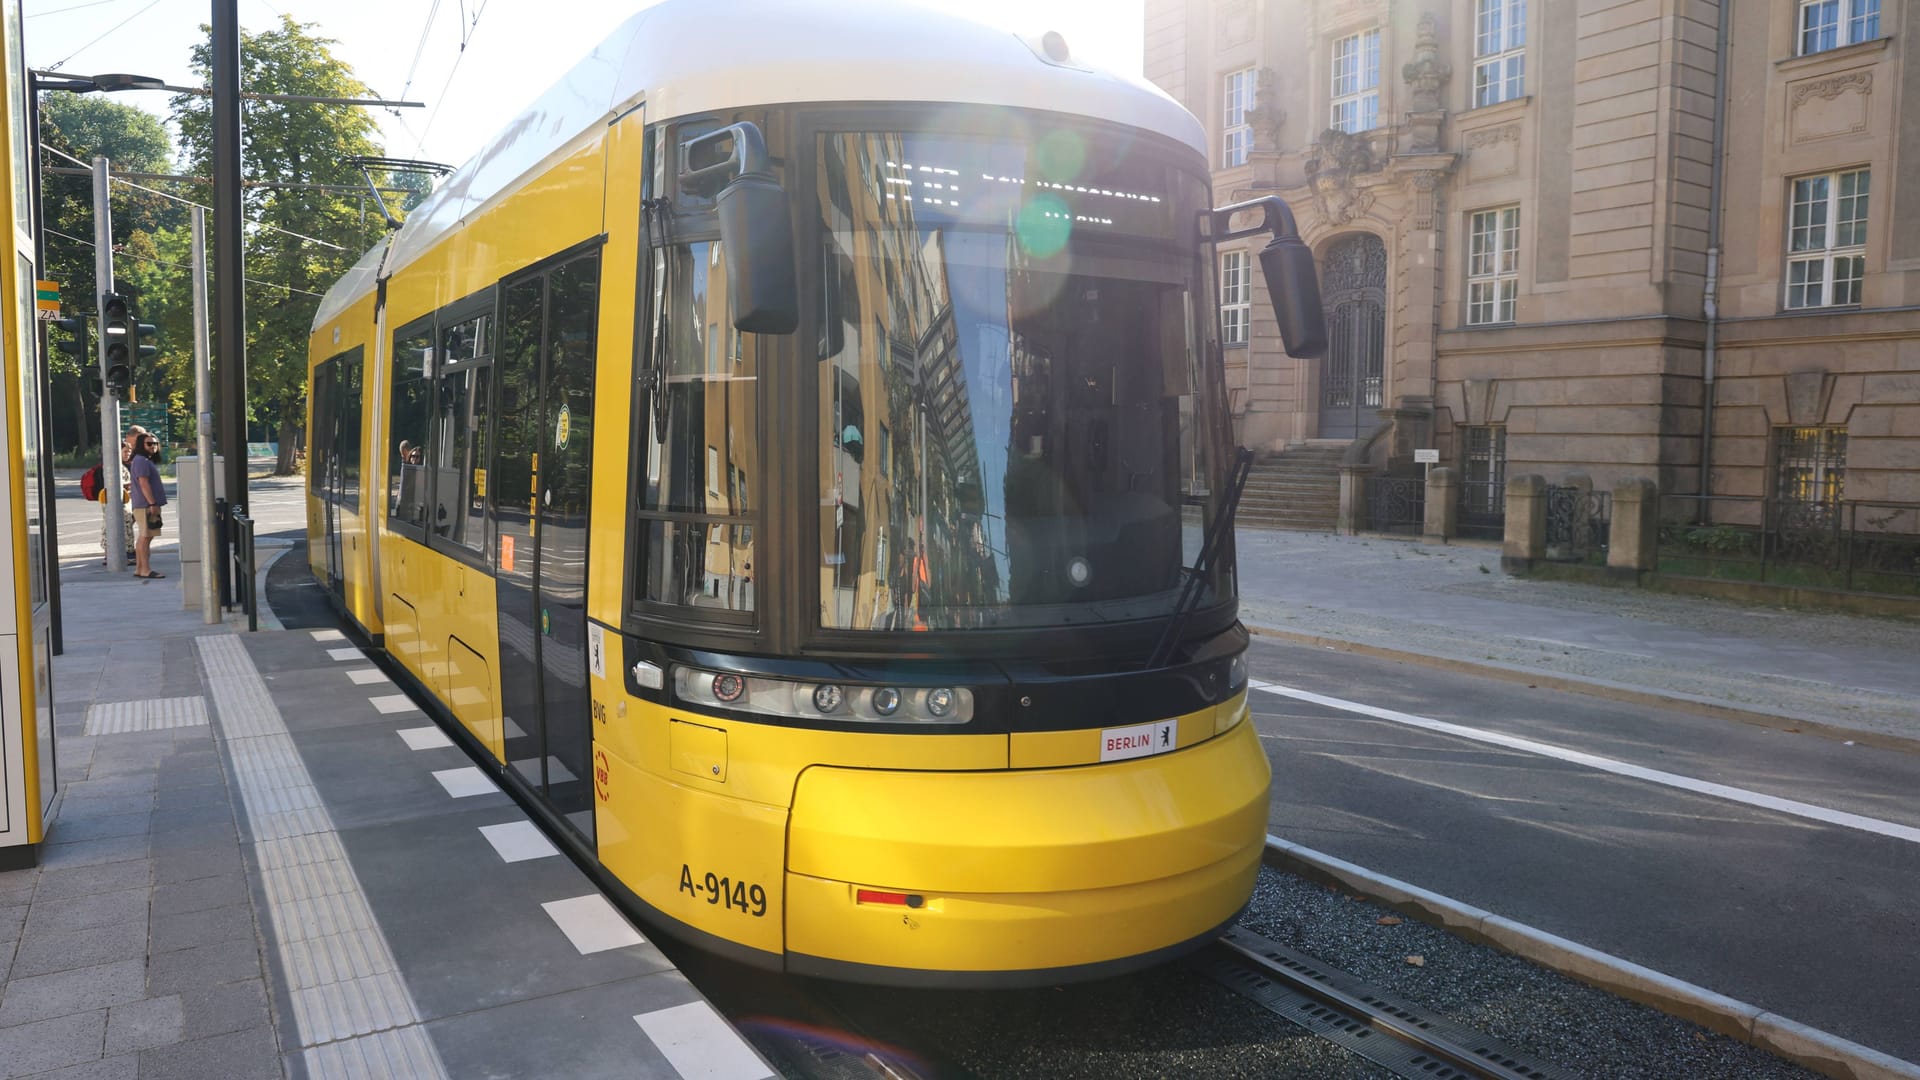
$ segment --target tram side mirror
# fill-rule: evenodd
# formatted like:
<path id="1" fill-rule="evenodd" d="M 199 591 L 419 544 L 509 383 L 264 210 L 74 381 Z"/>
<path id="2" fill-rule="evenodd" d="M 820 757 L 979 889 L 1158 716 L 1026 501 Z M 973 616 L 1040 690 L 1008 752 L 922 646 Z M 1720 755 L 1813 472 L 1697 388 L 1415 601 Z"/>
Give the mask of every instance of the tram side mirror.
<path id="1" fill-rule="evenodd" d="M 680 146 L 678 181 L 682 191 L 698 195 L 713 195 L 723 247 L 728 296 L 735 328 L 748 334 L 789 334 L 796 330 L 799 322 L 797 275 L 795 270 L 790 198 L 771 171 L 763 136 L 755 123 L 743 122 L 686 140 Z"/>
<path id="2" fill-rule="evenodd" d="M 1312 252 L 1299 236 L 1277 236 L 1258 255 L 1287 355 L 1297 358 L 1316 358 L 1324 355 L 1328 346 L 1325 319 Z"/>

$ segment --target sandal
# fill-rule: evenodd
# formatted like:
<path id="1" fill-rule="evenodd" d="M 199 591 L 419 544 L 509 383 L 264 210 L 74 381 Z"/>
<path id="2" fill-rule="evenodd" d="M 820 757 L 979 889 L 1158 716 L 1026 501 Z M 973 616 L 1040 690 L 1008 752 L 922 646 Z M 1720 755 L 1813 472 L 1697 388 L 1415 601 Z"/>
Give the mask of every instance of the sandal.
<path id="1" fill-rule="evenodd" d="M 164 574 L 157 572 L 151 572 L 145 575 L 136 573 L 132 576 L 142 579 L 152 579 L 165 578 Z"/>

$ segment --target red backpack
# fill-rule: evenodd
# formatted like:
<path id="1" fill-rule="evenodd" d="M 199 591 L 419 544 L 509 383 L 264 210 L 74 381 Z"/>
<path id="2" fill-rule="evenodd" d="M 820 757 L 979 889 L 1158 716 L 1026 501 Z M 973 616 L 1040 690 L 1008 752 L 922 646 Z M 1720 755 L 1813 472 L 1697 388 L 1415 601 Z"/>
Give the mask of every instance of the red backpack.
<path id="1" fill-rule="evenodd" d="M 79 481 L 82 497 L 91 502 L 99 499 L 102 480 L 102 465 L 95 464 L 83 474 Z"/>

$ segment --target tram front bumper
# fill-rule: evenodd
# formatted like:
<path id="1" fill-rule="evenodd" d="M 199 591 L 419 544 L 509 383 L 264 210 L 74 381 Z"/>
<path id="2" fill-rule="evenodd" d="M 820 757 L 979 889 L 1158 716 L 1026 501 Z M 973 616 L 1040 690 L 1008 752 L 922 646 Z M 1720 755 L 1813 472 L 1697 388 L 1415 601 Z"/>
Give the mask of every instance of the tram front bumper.
<path id="1" fill-rule="evenodd" d="M 1245 906 L 1258 872 L 1268 816 L 1269 766 L 1252 724 L 1242 723 L 1223 735 L 1167 755 L 1080 767 L 1000 772 L 899 772 L 822 767 L 801 774 L 790 822 L 786 883 L 788 967 L 799 972 L 878 982 L 992 985 L 1033 984 L 1103 976 L 1158 961 L 1209 938 Z"/>

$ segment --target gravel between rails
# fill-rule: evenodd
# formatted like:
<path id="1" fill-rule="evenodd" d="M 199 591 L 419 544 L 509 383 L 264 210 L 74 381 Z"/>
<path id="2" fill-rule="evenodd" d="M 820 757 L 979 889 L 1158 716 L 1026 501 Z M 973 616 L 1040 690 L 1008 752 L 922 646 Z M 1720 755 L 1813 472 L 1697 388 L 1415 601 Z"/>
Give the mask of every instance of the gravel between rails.
<path id="1" fill-rule="evenodd" d="M 1818 1076 L 1749 1045 L 1597 989 L 1493 948 L 1469 943 L 1444 930 L 1408 919 L 1391 926 L 1377 920 L 1395 913 L 1360 898 L 1270 868 L 1263 871 L 1243 926 L 1507 1043 L 1511 1047 L 1584 1076 L 1636 1080 L 1800 1080 Z M 1424 966 L 1408 964 L 1408 956 L 1421 956 Z"/>

